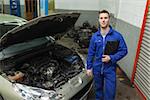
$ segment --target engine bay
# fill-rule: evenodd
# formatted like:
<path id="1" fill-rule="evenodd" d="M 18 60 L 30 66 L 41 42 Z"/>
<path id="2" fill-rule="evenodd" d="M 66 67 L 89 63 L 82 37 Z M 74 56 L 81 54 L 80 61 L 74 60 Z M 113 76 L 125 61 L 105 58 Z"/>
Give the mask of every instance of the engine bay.
<path id="1" fill-rule="evenodd" d="M 5 72 L 9 79 L 14 81 L 18 83 L 24 84 L 30 86 L 37 87 L 45 89 L 52 89 L 54 90 L 59 87 L 66 83 L 70 79 L 74 77 L 81 72 L 84 66 L 82 61 L 80 57 L 76 53 L 69 49 L 60 45 L 51 45 L 46 51 L 35 54 L 31 56 L 29 56 L 31 53 L 23 55 L 28 57 L 23 57 L 19 63 L 16 63 L 14 67 L 8 70 L 5 70 Z M 16 62 L 18 62 L 17 59 Z"/>

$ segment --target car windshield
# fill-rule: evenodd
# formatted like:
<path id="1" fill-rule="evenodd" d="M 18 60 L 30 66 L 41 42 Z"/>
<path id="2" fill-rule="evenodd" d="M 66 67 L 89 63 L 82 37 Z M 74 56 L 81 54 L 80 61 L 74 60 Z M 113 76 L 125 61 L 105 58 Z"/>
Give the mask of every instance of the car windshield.
<path id="1" fill-rule="evenodd" d="M 41 45 L 54 42 L 54 39 L 51 37 L 41 37 L 43 38 L 39 38 L 32 40 L 21 43 L 15 44 L 6 48 L 1 51 L 0 52 L 0 60 L 1 60 L 11 57 L 15 55 L 26 51 L 31 50 L 35 47 L 37 47 Z"/>

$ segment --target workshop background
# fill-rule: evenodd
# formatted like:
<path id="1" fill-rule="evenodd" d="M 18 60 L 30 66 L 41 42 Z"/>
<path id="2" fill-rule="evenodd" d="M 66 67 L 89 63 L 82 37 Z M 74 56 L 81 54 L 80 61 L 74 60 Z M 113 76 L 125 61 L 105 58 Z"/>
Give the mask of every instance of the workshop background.
<path id="1" fill-rule="evenodd" d="M 150 36 L 150 15 L 149 10 L 150 0 L 88 0 L 90 1 L 84 0 L 0 0 L 0 12 L 14 15 L 19 16 L 28 20 L 34 19 L 35 18 L 39 16 L 43 16 L 48 15 L 52 13 L 59 12 L 66 12 L 70 11 L 79 12 L 81 13 L 80 17 L 75 26 L 76 27 L 89 24 L 92 28 L 92 26 L 97 27 L 97 21 L 98 11 L 103 9 L 107 9 L 111 14 L 111 24 L 114 28 L 120 32 L 121 32 L 125 39 L 128 47 L 128 55 L 124 58 L 118 63 L 119 67 L 118 75 L 120 75 L 120 73 L 126 77 L 121 77 L 120 80 L 123 80 L 121 79 L 128 81 L 128 82 L 121 83 L 118 81 L 120 85 L 117 85 L 122 87 L 123 85 L 130 88 L 121 88 L 123 92 L 122 93 L 126 94 L 126 90 L 130 96 L 136 96 L 138 93 L 138 96 L 145 100 L 150 100 L 150 66 L 150 40 L 149 42 Z M 122 98 L 117 100 L 136 100 L 138 99 L 131 99 L 127 97 L 126 99 Z M 93 96 L 91 91 L 90 97 L 91 96 L 92 97 Z M 134 95 L 132 91 L 129 90 L 133 90 L 135 94 Z M 121 90 L 116 90 L 119 91 Z"/>

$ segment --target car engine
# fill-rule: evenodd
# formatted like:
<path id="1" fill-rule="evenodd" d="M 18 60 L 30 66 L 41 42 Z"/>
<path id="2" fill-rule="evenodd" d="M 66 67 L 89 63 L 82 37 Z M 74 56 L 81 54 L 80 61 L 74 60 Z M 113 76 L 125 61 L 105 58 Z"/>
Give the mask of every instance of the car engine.
<path id="1" fill-rule="evenodd" d="M 59 87 L 67 82 L 68 82 L 68 80 L 72 78 L 81 72 L 84 66 L 82 61 L 78 55 L 74 52 L 67 48 L 60 45 L 51 45 L 46 51 L 38 52 L 36 52 L 38 53 L 33 55 L 31 50 L 29 54 L 27 52 L 21 60 L 19 60 L 19 63 L 16 63 L 15 66 L 8 70 L 5 70 L 5 72 L 9 79 L 19 83 L 24 84 L 30 86 L 37 87 L 45 89 L 54 89 Z M 15 62 L 18 62 L 18 60 L 15 60 Z M 38 49 L 37 51 L 39 51 Z M 31 55 L 32 53 L 32 57 Z"/>

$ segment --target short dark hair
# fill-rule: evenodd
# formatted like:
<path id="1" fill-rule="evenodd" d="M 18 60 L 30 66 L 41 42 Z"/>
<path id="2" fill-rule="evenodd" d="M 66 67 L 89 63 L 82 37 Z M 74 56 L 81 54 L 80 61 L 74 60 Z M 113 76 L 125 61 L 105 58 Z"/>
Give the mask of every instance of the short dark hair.
<path id="1" fill-rule="evenodd" d="M 106 10 L 102 10 L 98 12 L 100 13 L 99 14 L 103 13 L 107 13 L 109 16 L 110 18 L 110 13 Z"/>

